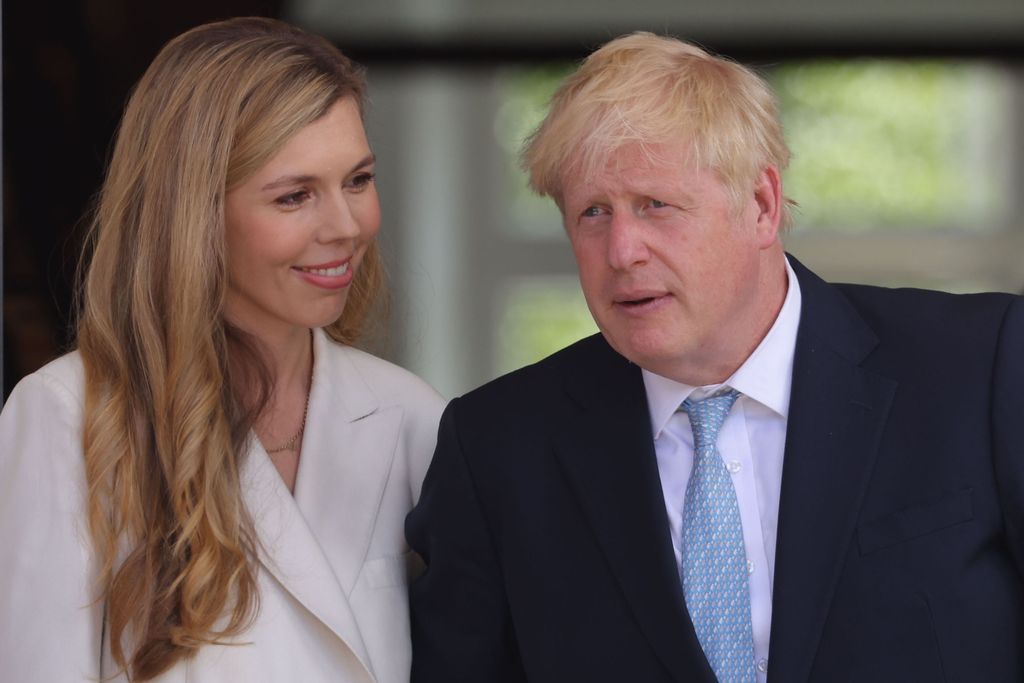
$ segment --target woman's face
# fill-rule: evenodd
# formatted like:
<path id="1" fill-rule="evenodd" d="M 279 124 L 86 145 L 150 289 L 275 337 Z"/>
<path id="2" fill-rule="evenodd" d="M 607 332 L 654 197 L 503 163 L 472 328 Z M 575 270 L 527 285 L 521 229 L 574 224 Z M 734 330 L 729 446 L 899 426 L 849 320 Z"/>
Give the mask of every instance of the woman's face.
<path id="1" fill-rule="evenodd" d="M 227 193 L 225 211 L 228 272 L 227 320 L 245 331 L 263 338 L 330 324 L 341 315 L 354 276 L 367 249 L 380 227 L 380 209 L 374 181 L 375 159 L 369 147 L 356 103 L 350 97 L 338 101 L 323 117 L 300 130 L 254 175 Z"/>

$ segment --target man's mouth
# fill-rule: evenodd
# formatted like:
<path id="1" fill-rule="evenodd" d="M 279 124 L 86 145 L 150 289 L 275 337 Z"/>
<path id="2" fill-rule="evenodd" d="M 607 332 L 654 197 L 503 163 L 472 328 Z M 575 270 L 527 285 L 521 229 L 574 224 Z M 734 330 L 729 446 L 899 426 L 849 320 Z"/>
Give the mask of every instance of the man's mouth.
<path id="1" fill-rule="evenodd" d="M 638 309 L 655 303 L 669 296 L 667 292 L 651 291 L 637 291 L 635 292 L 629 292 L 615 297 L 614 302 L 617 305 L 629 309 Z"/>

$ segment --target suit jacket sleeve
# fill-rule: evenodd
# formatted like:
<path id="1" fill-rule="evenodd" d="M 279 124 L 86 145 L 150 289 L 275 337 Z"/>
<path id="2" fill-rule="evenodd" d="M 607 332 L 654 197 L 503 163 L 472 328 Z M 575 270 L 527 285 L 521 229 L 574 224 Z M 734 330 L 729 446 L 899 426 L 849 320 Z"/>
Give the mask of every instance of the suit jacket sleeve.
<path id="1" fill-rule="evenodd" d="M 1024 299 L 1017 298 L 1008 308 L 1001 330 L 992 381 L 994 459 L 1001 502 L 1005 519 L 1009 546 L 1020 573 L 1024 577 Z"/>
<path id="2" fill-rule="evenodd" d="M 99 680 L 103 605 L 95 597 L 95 574 L 84 506 L 86 492 L 81 444 L 80 409 L 76 393 L 68 390 L 56 376 L 40 371 L 22 381 L 14 390 L 0 416 L 0 620 L 0 681 L 32 682 Z"/>
<path id="3" fill-rule="evenodd" d="M 412 683 L 502 682 L 525 681 L 517 650 L 498 555 L 474 485 L 472 472 L 460 442 L 458 419 L 459 401 L 453 400 L 443 414 L 435 453 L 426 477 L 420 501 L 407 520 L 406 529 L 409 543 L 425 560 L 428 569 L 410 586 L 411 628 L 413 647 Z"/>

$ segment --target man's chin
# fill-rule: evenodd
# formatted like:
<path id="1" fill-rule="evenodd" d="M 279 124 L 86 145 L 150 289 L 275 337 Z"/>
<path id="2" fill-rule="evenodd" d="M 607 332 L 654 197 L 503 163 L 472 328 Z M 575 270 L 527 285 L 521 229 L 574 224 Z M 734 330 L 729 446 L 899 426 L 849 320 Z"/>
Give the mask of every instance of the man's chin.
<path id="1" fill-rule="evenodd" d="M 634 330 L 624 334 L 613 334 L 603 331 L 604 337 L 617 352 L 631 362 L 646 370 L 660 374 L 672 366 L 673 360 L 678 358 L 682 346 L 678 344 L 673 344 L 661 334 L 656 331 L 640 331 Z"/>

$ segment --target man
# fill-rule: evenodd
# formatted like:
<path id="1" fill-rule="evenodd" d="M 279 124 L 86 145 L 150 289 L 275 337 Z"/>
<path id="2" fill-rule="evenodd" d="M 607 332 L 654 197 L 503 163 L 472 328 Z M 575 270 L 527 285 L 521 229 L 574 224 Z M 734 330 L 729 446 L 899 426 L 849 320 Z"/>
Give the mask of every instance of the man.
<path id="1" fill-rule="evenodd" d="M 429 567 L 411 588 L 414 682 L 552 681 L 801 682 L 1024 681 L 1024 301 L 1009 295 L 954 296 L 932 292 L 828 285 L 784 253 L 778 234 L 788 215 L 779 175 L 789 160 L 771 92 L 753 72 L 672 39 L 636 33 L 604 45 L 563 84 L 523 156 L 534 188 L 557 202 L 577 260 L 584 294 L 601 333 L 455 400 L 448 407 L 419 505 L 407 519 L 407 536 Z"/>

